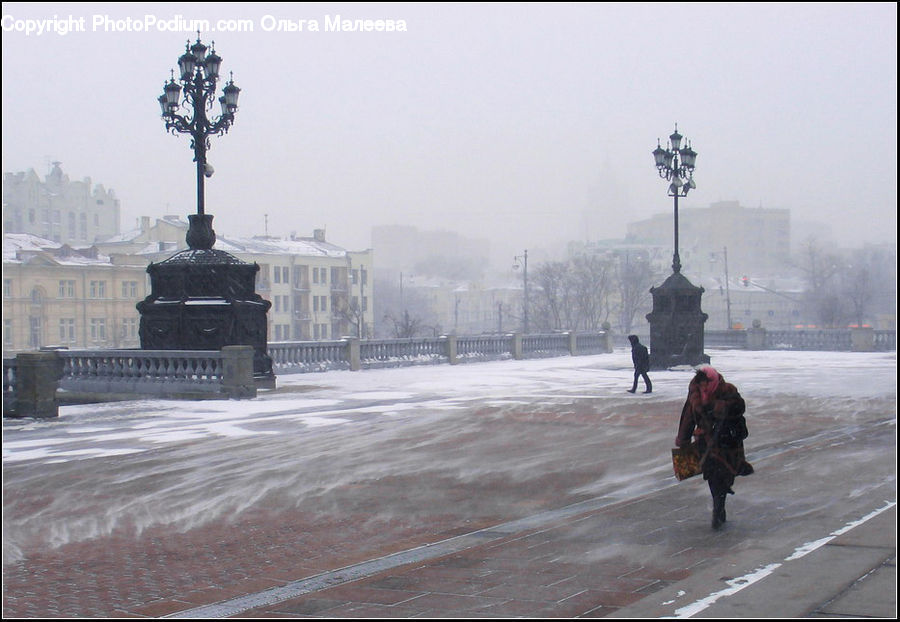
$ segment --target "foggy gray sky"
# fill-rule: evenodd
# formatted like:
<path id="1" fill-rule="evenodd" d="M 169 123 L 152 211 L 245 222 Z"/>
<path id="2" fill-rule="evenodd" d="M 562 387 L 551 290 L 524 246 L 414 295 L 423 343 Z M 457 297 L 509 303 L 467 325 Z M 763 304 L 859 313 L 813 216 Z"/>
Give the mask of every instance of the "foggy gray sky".
<path id="1" fill-rule="evenodd" d="M 622 237 L 626 223 L 671 210 L 672 201 L 653 165 L 651 151 L 678 126 L 697 152 L 696 189 L 681 206 L 704 207 L 717 200 L 739 200 L 743 205 L 790 209 L 795 220 L 823 220 L 842 244 L 896 240 L 897 100 L 897 9 L 895 3 L 486 5 L 354 4 L 53 4 L 3 3 L 2 171 L 36 170 L 43 177 L 54 159 L 73 180 L 88 176 L 118 192 L 126 230 L 140 217 L 195 212 L 195 172 L 187 135 L 166 135 L 156 99 L 191 34 L 187 32 L 94 29 L 94 17 L 139 20 L 251 20 L 253 32 L 204 32 L 242 92 L 235 125 L 225 137 L 213 137 L 209 158 L 217 173 L 206 185 L 207 209 L 220 236 L 263 234 L 268 213 L 270 234 L 308 234 L 325 226 L 330 241 L 352 249 L 369 247 L 372 225 L 399 224 L 454 230 L 474 237 L 501 236 L 512 250 L 542 246 L 549 240 Z M 326 16 L 348 19 L 405 20 L 406 32 L 338 32 L 326 30 Z M 86 32 L 24 34 L 25 20 L 69 19 L 84 18 Z M 271 32 L 265 28 L 278 20 L 318 20 L 320 32 Z"/>

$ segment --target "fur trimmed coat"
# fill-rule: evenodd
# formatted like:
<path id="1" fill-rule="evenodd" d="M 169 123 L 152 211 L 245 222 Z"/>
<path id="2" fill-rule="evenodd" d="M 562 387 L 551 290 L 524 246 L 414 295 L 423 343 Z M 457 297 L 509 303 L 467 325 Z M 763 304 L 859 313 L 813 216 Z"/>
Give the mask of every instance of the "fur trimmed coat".
<path id="1" fill-rule="evenodd" d="M 743 439 L 747 437 L 746 423 L 743 417 L 745 410 L 745 402 L 735 386 L 727 382 L 715 371 L 718 381 L 710 393 L 703 397 L 698 380 L 699 374 L 690 382 L 688 395 L 682 410 L 675 446 L 680 447 L 689 443 L 692 436 L 696 438 L 700 454 L 704 479 L 716 478 L 721 480 L 729 488 L 737 475 L 748 475 L 754 471 L 745 458 Z"/>

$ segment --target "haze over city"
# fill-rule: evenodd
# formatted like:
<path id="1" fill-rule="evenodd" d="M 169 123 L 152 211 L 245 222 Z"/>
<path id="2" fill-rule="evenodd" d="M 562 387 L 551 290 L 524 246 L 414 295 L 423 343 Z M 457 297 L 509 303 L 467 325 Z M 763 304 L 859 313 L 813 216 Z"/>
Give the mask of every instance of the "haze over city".
<path id="1" fill-rule="evenodd" d="M 665 182 L 656 175 L 651 151 L 677 127 L 697 151 L 696 188 L 681 206 L 704 207 L 721 200 L 739 200 L 744 206 L 790 209 L 794 220 L 823 222 L 843 246 L 896 240 L 896 123 L 896 3 L 716 4 L 294 4 L 214 5 L 194 3 L 95 4 L 3 3 L 2 171 L 36 170 L 42 178 L 56 160 L 73 181 L 85 177 L 114 189 L 122 204 L 122 227 L 131 228 L 139 217 L 195 212 L 195 173 L 189 137 L 167 135 L 156 102 L 198 20 L 209 20 L 210 31 L 199 36 L 223 58 L 222 73 L 242 89 L 235 124 L 225 137 L 212 137 L 209 160 L 217 172 L 206 184 L 206 205 L 220 236 L 309 234 L 324 227 L 330 240 L 346 248 L 369 248 L 373 225 L 402 224 L 489 239 L 503 254 L 557 241 L 624 237 L 627 223 L 671 210 Z M 395 28 L 369 32 L 331 27 L 339 21 L 384 20 Z"/>

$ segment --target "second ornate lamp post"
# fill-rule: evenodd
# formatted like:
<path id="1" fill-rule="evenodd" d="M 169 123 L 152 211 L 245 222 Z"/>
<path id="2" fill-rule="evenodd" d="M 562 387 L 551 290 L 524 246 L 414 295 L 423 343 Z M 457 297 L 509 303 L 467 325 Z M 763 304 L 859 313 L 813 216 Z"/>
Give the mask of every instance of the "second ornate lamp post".
<path id="1" fill-rule="evenodd" d="M 678 133 L 676 124 L 675 132 L 669 137 L 668 148 L 664 149 L 658 144 L 653 153 L 656 167 L 660 176 L 669 181 L 668 194 L 674 198 L 674 235 L 673 272 L 660 287 L 655 287 L 650 290 L 653 300 L 653 311 L 646 316 L 650 324 L 650 356 L 652 369 L 663 369 L 675 365 L 696 365 L 709 362 L 709 357 L 704 354 L 704 325 L 708 316 L 700 310 L 703 287 L 696 287 L 680 273 L 682 267 L 679 253 L 678 200 L 696 187 L 692 177 L 697 155 L 689 144 L 682 146 L 683 136 Z"/>
<path id="2" fill-rule="evenodd" d="M 678 197 L 686 197 L 689 191 L 696 187 L 693 177 L 693 173 L 697 154 L 689 145 L 682 147 L 683 136 L 678 133 L 676 124 L 674 133 L 669 137 L 668 149 L 664 149 L 658 144 L 657 148 L 653 153 L 659 176 L 671 182 L 668 188 L 669 196 L 674 197 L 674 241 L 673 272 L 679 273 L 681 269 L 679 250 L 678 205 Z"/>

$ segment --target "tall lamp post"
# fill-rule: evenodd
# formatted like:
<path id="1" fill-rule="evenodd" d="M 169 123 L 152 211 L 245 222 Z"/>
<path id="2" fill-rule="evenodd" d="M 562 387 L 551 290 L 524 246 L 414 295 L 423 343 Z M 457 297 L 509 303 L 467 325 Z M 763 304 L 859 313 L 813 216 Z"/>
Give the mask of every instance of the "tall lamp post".
<path id="1" fill-rule="evenodd" d="M 163 93 L 158 99 L 166 130 L 174 134 L 181 133 L 189 134 L 196 164 L 197 190 L 197 214 L 189 216 L 190 226 L 187 236 L 187 243 L 191 249 L 211 249 L 215 242 L 215 235 L 211 227 L 212 216 L 205 214 L 204 178 L 213 176 L 213 168 L 207 161 L 207 152 L 210 147 L 210 136 L 226 134 L 234 121 L 240 90 L 230 78 L 218 99 L 221 106 L 221 113 L 217 118 L 211 116 L 222 59 L 215 53 L 214 44 L 209 48 L 200 41 L 199 32 L 197 40 L 192 46 L 188 40 L 185 52 L 178 60 L 180 78 L 177 83 L 173 75 L 165 85 Z"/>
<path id="2" fill-rule="evenodd" d="M 670 135 L 666 149 L 658 143 L 653 153 L 655 164 L 660 176 L 669 182 L 668 195 L 674 197 L 674 248 L 672 268 L 673 272 L 661 286 L 650 289 L 653 300 L 653 311 L 646 316 L 650 324 L 650 363 L 652 369 L 664 369 L 674 365 L 696 365 L 709 362 L 709 357 L 704 354 L 704 324 L 708 317 L 700 308 L 703 288 L 694 286 L 681 272 L 682 267 L 679 252 L 678 201 L 696 187 L 693 176 L 697 154 L 678 132 L 676 123 L 674 134 Z"/>
<path id="3" fill-rule="evenodd" d="M 678 133 L 676 124 L 674 133 L 669 137 L 667 148 L 663 149 L 658 142 L 657 148 L 653 152 L 657 169 L 660 176 L 670 182 L 668 189 L 668 195 L 674 197 L 674 241 L 673 272 L 679 273 L 681 269 L 681 263 L 679 253 L 678 202 L 679 197 L 686 197 L 690 190 L 697 187 L 692 177 L 697 154 L 689 145 L 682 147 L 683 136 Z"/>
<path id="4" fill-rule="evenodd" d="M 529 297 L 528 274 L 528 252 L 526 248 L 522 256 L 514 256 L 514 263 L 513 268 L 518 270 L 520 261 L 522 262 L 523 268 L 524 296 L 523 331 L 527 335 L 529 332 Z"/>
<path id="5" fill-rule="evenodd" d="M 730 288 L 728 268 L 728 264 L 727 247 L 723 247 L 724 270 L 726 306 L 727 329 L 730 330 L 733 328 L 731 313 Z M 717 260 L 718 253 L 711 253 L 711 262 L 716 262 Z"/>
<path id="6" fill-rule="evenodd" d="M 225 134 L 234 122 L 240 89 L 229 79 L 219 98 L 222 114 L 213 117 L 212 111 L 222 58 L 201 42 L 198 34 L 197 40 L 178 60 L 179 81 L 172 75 L 158 99 L 167 132 L 190 134 L 197 174 L 197 213 L 188 216 L 190 223 L 186 239 L 189 248 L 147 268 L 152 292 L 139 304 L 141 348 L 147 350 L 220 350 L 227 346 L 252 346 L 254 350 L 253 364 L 256 383 L 261 386 L 275 386 L 272 362 L 267 352 L 267 312 L 271 304 L 254 291 L 259 265 L 244 262 L 226 252 L 213 248 L 216 237 L 211 225 L 212 216 L 205 212 L 204 179 L 214 173 L 206 157 L 211 136 Z"/>

